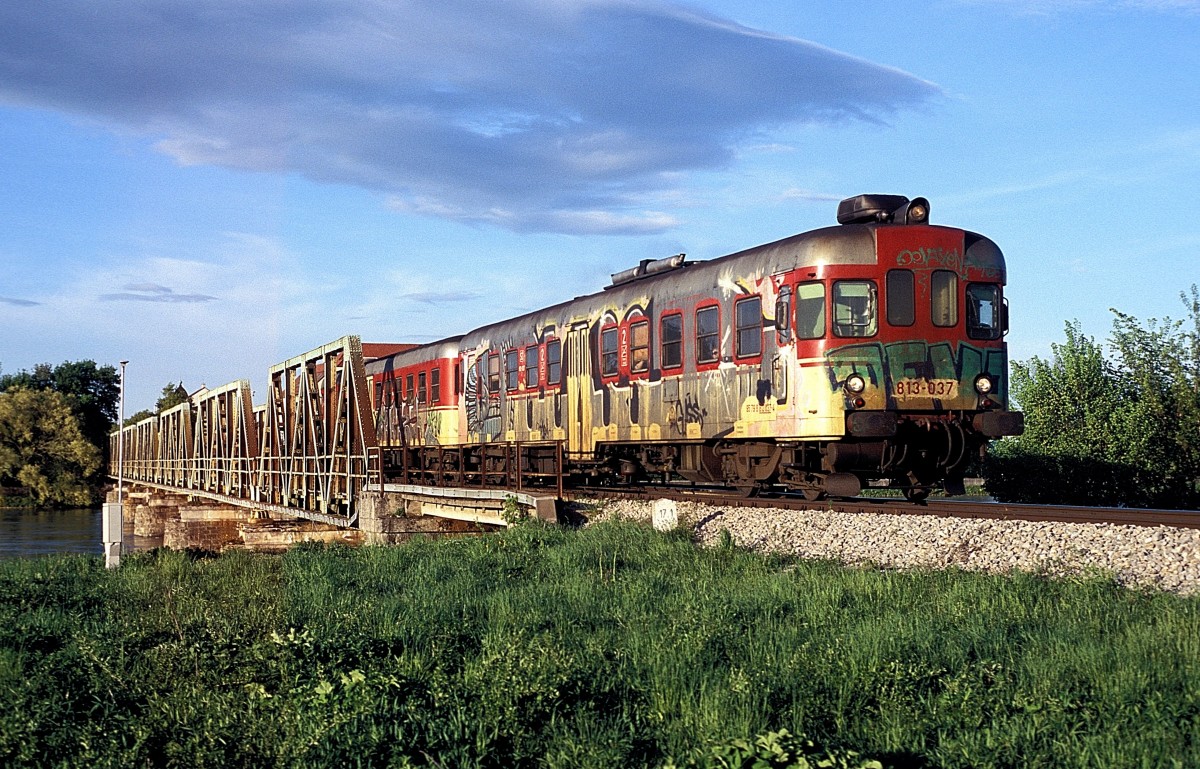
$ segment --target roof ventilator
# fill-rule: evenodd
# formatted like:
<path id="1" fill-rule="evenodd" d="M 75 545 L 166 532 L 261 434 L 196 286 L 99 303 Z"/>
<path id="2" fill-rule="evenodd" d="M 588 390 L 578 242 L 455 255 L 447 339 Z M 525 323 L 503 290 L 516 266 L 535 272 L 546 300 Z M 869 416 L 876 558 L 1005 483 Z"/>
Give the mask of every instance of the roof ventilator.
<path id="1" fill-rule="evenodd" d="M 621 285 L 643 278 L 691 265 L 685 264 L 686 254 L 681 253 L 676 255 L 656 260 L 644 259 L 636 266 L 611 275 L 612 283 L 606 289 Z"/>
<path id="2" fill-rule="evenodd" d="M 838 207 L 837 220 L 839 224 L 891 223 L 896 224 L 928 224 L 930 207 L 927 199 L 919 197 L 912 199 L 898 195 L 864 194 L 842 200 Z"/>

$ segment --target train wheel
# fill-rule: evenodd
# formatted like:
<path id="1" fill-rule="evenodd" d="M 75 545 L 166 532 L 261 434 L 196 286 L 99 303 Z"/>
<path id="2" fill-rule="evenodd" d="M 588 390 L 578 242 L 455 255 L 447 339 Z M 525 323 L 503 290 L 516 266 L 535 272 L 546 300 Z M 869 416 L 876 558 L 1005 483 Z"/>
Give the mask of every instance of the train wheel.
<path id="1" fill-rule="evenodd" d="M 749 498 L 757 496 L 760 489 L 759 485 L 755 483 L 739 483 L 727 487 L 731 494 L 737 495 L 745 498 Z"/>
<path id="2" fill-rule="evenodd" d="M 915 472 L 910 471 L 907 478 L 908 484 L 902 487 L 902 492 L 906 500 L 916 503 L 921 503 L 929 496 L 931 489 L 930 484 L 924 480 Z"/>

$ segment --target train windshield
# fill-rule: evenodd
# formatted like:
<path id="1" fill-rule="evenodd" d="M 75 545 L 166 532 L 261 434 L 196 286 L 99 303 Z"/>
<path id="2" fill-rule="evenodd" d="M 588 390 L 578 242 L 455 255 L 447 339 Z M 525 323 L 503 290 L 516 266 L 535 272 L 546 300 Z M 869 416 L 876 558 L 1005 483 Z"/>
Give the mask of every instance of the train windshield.
<path id="1" fill-rule="evenodd" d="M 834 333 L 841 337 L 867 337 L 875 335 L 877 328 L 877 288 L 873 281 L 856 281 L 839 281 L 834 284 L 833 291 L 834 319 Z"/>
<path id="2" fill-rule="evenodd" d="M 967 288 L 967 329 L 969 338 L 992 340 L 1000 338 L 1002 331 L 1000 286 L 993 284 L 970 284 Z"/>

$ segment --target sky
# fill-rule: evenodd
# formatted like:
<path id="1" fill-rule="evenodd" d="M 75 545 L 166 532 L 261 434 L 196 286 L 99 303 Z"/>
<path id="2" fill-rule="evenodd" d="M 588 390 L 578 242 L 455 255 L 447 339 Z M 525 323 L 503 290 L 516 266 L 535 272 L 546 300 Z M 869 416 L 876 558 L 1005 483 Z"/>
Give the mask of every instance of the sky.
<path id="1" fill-rule="evenodd" d="M 1011 358 L 1047 357 L 1071 320 L 1100 341 L 1110 335 L 1113 307 L 1143 319 L 1185 316 L 1179 294 L 1200 281 L 1200 218 L 1195 204 L 1200 162 L 1200 0 L 900 0 L 890 3 L 574 0 L 45 0 L 0 4 L 0 373 L 88 358 L 106 366 L 126 359 L 126 411 L 152 407 L 165 384 L 182 381 L 189 390 L 247 378 L 260 395 L 270 366 L 352 333 L 366 342 L 427 342 L 602 288 L 619 269 L 677 253 L 704 260 L 835 223 L 837 200 L 864 192 L 928 197 L 934 222 L 978 231 L 998 242 L 1008 261 Z"/>

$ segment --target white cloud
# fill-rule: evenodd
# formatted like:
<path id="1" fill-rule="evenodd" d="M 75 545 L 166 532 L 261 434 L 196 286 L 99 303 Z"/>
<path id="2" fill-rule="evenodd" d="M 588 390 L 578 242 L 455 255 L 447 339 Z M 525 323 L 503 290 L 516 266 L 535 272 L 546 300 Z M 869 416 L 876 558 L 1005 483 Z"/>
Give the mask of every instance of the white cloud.
<path id="1" fill-rule="evenodd" d="M 271 365 L 357 330 L 350 320 L 352 305 L 341 300 L 342 288 L 330 274 L 304 277 L 294 256 L 272 239 L 240 233 L 227 233 L 216 242 L 193 244 L 193 252 L 181 255 L 134 254 L 81 268 L 74 276 L 41 295 L 36 306 L 15 308 L 0 304 L 0 323 L 6 330 L 3 366 L 10 371 L 79 357 L 79 349 L 102 364 L 130 359 L 130 405 L 134 411 L 152 405 L 165 382 L 183 380 L 191 390 L 203 383 L 212 388 L 244 377 L 260 388 Z"/>
<path id="2" fill-rule="evenodd" d="M 801 40 L 756 31 L 670 3 L 617 0 L 461 0 L 452 4 L 434 0 L 351 0 L 333 5 L 322 0 L 202 0 L 181 4 L 172 0 L 96 5 L 88 0 L 46 0 L 40 3 L 0 3 L 0 101 L 69 111 L 150 136 L 158 149 L 182 163 L 301 174 L 318 181 L 354 185 L 384 192 L 403 210 L 527 231 L 634 233 L 660 232 L 678 223 L 645 200 L 671 194 L 679 173 L 725 167 L 736 159 L 740 145 L 762 129 L 787 124 L 860 120 L 879 122 L 940 95 L 938 87 L 910 75 Z"/>

